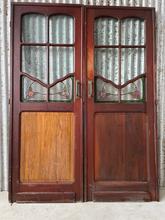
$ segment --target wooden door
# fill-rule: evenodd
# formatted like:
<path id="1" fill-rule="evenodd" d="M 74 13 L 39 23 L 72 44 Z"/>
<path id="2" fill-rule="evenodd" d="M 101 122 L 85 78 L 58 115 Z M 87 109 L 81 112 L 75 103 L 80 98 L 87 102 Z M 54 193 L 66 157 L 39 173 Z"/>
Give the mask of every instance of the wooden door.
<path id="1" fill-rule="evenodd" d="M 10 202 L 69 202 L 86 200 L 101 201 L 126 200 L 158 200 L 157 184 L 156 131 L 155 88 L 154 19 L 154 10 L 146 8 L 108 7 L 89 7 L 73 5 L 14 3 L 13 8 L 12 37 L 12 76 L 11 127 L 10 174 L 9 178 L 10 190 Z"/>
<path id="2" fill-rule="evenodd" d="M 11 165 L 10 188 L 10 202 L 44 202 L 48 201 L 67 202 L 79 201 L 83 199 L 82 158 L 82 99 L 80 98 L 82 78 L 81 50 L 82 42 L 82 11 L 81 6 L 65 6 L 49 4 L 47 5 L 41 5 L 33 4 L 29 5 L 17 3 L 13 5 L 13 34 L 12 43 L 13 48 L 12 53 L 13 57 L 12 88 L 12 111 L 11 116 L 12 120 L 11 133 Z"/>
<path id="3" fill-rule="evenodd" d="M 155 103 L 155 82 L 154 25 L 154 10 L 146 8 L 125 8 L 119 7 L 113 8 L 105 8 L 87 7 L 87 21 L 87 88 L 87 157 L 87 200 L 99 201 L 130 200 L 158 200 L 158 194 L 157 189 L 156 136 Z"/>

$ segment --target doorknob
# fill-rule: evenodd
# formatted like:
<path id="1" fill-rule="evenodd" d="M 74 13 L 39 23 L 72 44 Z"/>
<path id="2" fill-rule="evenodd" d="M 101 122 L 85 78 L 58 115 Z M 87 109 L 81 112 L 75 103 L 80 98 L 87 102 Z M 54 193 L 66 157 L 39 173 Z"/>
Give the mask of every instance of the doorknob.
<path id="1" fill-rule="evenodd" d="M 93 81 L 92 80 L 88 80 L 88 96 L 89 98 L 93 96 Z"/>

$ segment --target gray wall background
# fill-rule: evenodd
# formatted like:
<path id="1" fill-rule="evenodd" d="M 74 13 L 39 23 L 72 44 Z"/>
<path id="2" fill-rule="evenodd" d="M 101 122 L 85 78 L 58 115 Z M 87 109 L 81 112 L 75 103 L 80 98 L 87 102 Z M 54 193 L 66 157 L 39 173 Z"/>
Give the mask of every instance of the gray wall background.
<path id="1" fill-rule="evenodd" d="M 157 94 L 158 106 L 157 110 L 158 114 L 158 130 L 159 156 L 160 186 L 165 186 L 165 0 L 100 0 L 24 0 L 19 0 L 21 1 L 14 0 L 14 2 L 31 2 L 54 3 L 63 3 L 91 5 L 97 5 L 120 6 L 134 6 L 155 7 L 156 11 L 156 34 L 157 38 L 156 42 L 157 52 Z M 8 190 L 8 155 L 9 133 L 9 106 L 8 101 L 10 94 L 10 29 L 10 16 L 11 0 L 0 0 L 0 190 Z"/>

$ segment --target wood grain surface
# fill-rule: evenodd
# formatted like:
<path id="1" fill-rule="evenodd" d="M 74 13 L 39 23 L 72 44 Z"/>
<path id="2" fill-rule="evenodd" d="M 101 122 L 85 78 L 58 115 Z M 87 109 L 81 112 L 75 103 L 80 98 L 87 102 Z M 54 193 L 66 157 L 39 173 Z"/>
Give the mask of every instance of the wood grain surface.
<path id="1" fill-rule="evenodd" d="M 146 124 L 146 117 L 145 113 L 100 113 L 96 114 L 95 123 L 95 176 L 96 180 L 112 180 L 119 181 L 123 180 L 130 181 L 145 181 L 147 178 L 147 159 L 146 148 L 147 150 L 146 133 L 147 129 Z"/>
<path id="2" fill-rule="evenodd" d="M 42 112 L 23 112 L 21 115 L 21 144 L 20 155 L 20 181 L 25 183 L 34 182 L 43 182 L 70 181 L 74 181 L 74 117 L 73 113 Z"/>

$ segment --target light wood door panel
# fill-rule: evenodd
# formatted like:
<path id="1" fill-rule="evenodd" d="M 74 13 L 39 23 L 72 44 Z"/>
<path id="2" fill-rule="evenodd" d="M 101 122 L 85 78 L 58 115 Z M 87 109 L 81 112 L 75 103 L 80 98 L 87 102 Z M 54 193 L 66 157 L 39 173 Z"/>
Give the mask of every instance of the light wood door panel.
<path id="1" fill-rule="evenodd" d="M 70 181 L 74 181 L 74 113 L 42 112 L 23 112 L 21 115 L 21 146 L 20 153 L 21 151 L 20 168 L 20 178 L 21 182 L 26 183 L 43 182 Z"/>

